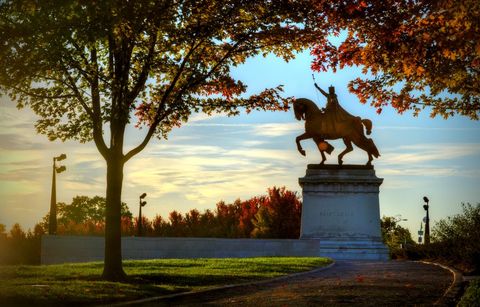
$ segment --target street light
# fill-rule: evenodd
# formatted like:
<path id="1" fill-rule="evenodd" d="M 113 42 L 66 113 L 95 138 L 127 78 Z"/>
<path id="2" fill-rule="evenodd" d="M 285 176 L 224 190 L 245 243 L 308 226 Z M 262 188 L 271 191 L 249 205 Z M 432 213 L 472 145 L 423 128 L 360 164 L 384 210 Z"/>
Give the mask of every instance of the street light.
<path id="1" fill-rule="evenodd" d="M 49 219 L 49 234 L 54 236 L 57 232 L 57 215 L 56 194 L 56 173 L 60 173 L 66 170 L 66 166 L 56 166 L 56 161 L 61 161 L 67 158 L 66 154 L 62 154 L 57 157 L 53 157 L 52 183 L 51 196 L 50 210 Z"/>
<path id="2" fill-rule="evenodd" d="M 430 242 L 430 232 L 429 213 L 429 199 L 425 196 L 424 195 L 423 199 L 425 203 L 423 206 L 423 207 L 426 212 L 425 223 L 425 229 L 424 242 L 425 244 L 429 244 Z"/>
<path id="3" fill-rule="evenodd" d="M 408 221 L 408 219 L 404 219 L 400 216 L 402 215 L 397 215 L 396 218 L 396 223 L 402 222 L 404 221 Z M 407 240 L 406 233 L 404 236 L 404 243 L 402 247 L 402 248 L 406 248 Z"/>
<path id="4" fill-rule="evenodd" d="M 144 193 L 140 195 L 139 200 L 139 210 L 138 227 L 138 236 L 141 237 L 142 235 L 142 207 L 146 205 L 147 203 L 148 202 L 142 200 L 148 195 L 145 193 Z"/>

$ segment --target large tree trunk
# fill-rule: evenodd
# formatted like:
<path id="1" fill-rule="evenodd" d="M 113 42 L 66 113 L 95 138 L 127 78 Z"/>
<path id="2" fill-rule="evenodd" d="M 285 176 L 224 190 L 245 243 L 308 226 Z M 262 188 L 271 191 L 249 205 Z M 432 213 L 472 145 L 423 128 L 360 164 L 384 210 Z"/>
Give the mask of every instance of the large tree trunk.
<path id="1" fill-rule="evenodd" d="M 122 266 L 121 239 L 121 200 L 123 176 L 123 171 L 124 163 L 121 157 L 110 156 L 107 160 L 107 177 L 106 200 L 105 250 L 103 278 L 107 280 L 114 281 L 124 280 L 126 276 Z"/>

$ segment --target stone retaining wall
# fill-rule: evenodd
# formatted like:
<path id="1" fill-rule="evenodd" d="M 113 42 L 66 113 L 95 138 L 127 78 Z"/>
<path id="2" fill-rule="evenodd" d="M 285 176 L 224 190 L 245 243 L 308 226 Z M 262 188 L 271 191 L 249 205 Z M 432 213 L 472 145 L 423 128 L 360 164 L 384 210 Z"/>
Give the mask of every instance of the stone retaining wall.
<path id="1" fill-rule="evenodd" d="M 321 242 L 315 239 L 236 239 L 202 238 L 122 237 L 122 251 L 123 259 L 187 258 L 233 258 L 271 256 L 325 256 L 340 260 L 347 259 L 382 260 L 389 256 L 384 254 L 379 258 L 378 250 L 372 249 L 371 243 L 367 244 L 360 242 L 353 248 L 346 248 L 340 242 Z M 88 236 L 56 236 L 46 235 L 42 237 L 41 252 L 41 264 L 52 264 L 76 262 L 103 261 L 104 251 L 104 238 Z M 350 246 L 352 242 L 345 242 Z M 368 244 L 369 248 L 363 248 Z"/>

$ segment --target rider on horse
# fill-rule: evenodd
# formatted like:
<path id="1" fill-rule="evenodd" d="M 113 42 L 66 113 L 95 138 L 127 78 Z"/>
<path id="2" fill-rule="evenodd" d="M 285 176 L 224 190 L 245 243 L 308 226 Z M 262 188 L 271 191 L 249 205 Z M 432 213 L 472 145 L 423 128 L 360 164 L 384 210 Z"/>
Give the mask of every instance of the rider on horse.
<path id="1" fill-rule="evenodd" d="M 332 119 L 332 123 L 334 126 L 336 122 L 347 120 L 351 120 L 357 117 L 346 111 L 338 102 L 337 94 L 335 94 L 335 87 L 331 86 L 328 89 L 328 93 L 321 89 L 316 82 L 314 83 L 315 87 L 323 94 L 323 96 L 327 97 L 327 105 L 325 106 L 324 113 Z"/>
<path id="2" fill-rule="evenodd" d="M 337 95 L 335 93 L 335 88 L 332 86 L 329 87 L 329 91 L 328 93 L 323 90 L 319 87 L 317 83 L 314 83 L 315 87 L 327 98 L 327 102 L 326 106 L 323 110 L 325 115 L 322 130 L 324 130 L 326 133 L 325 137 L 327 138 L 331 135 L 336 131 L 336 124 L 343 121 L 349 121 L 356 118 L 341 107 L 338 101 Z"/>

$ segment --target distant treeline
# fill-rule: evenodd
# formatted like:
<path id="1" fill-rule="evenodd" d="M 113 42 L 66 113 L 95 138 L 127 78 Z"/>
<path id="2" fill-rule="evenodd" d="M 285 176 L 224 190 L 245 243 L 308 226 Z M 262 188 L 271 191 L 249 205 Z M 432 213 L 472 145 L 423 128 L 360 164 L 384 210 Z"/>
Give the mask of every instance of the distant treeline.
<path id="1" fill-rule="evenodd" d="M 202 213 L 195 209 L 183 214 L 173 210 L 166 219 L 157 214 L 152 220 L 142 216 L 142 235 L 152 237 L 208 237 L 231 238 L 298 238 L 300 230 L 301 201 L 296 193 L 288 190 L 284 187 L 280 188 L 274 187 L 269 189 L 266 195 L 253 197 L 244 201 L 238 199 L 230 204 L 220 201 L 214 210 L 207 209 Z M 57 210 L 57 235 L 90 235 L 103 236 L 105 227 L 104 216 L 106 203 L 105 198 L 97 196 L 92 198 L 85 196 L 75 196 L 70 204 L 58 203 Z M 36 224 L 33 231 L 29 230 L 25 232 L 19 224 L 15 224 L 7 235 L 4 225 L 0 224 L 0 250 L 4 251 L 0 254 L 0 264 L 39 263 L 40 259 L 40 237 L 48 232 L 48 223 L 49 217 L 47 213 L 42 221 Z M 122 236 L 138 236 L 138 217 L 134 217 L 126 204 L 122 202 Z"/>
<path id="2" fill-rule="evenodd" d="M 217 203 L 214 210 L 207 209 L 202 213 L 195 208 L 184 214 L 174 211 L 169 214 L 167 218 L 157 215 L 152 219 L 142 216 L 142 236 L 171 237 L 210 237 L 233 238 L 298 238 L 300 229 L 301 201 L 296 193 L 288 190 L 284 187 L 280 188 L 273 187 L 269 189 L 267 195 L 257 196 L 244 201 L 238 199 L 229 205 L 223 201 Z M 103 235 L 105 227 L 104 216 L 106 199 L 98 196 L 91 198 L 84 196 L 78 196 L 73 199 L 71 204 L 59 203 L 57 211 L 57 235 Z M 122 236 L 138 236 L 138 217 L 134 218 L 127 205 L 122 203 Z M 41 232 L 47 233 L 49 216 L 47 214 L 40 223 L 35 226 Z"/>
<path id="3" fill-rule="evenodd" d="M 183 214 L 173 210 L 166 219 L 157 214 L 152 220 L 142 217 L 143 236 L 176 237 L 260 238 L 298 238 L 300 230 L 301 202 L 298 195 L 284 187 L 280 188 L 272 187 L 266 194 L 243 201 L 239 199 L 230 204 L 220 201 L 214 210 L 206 210 L 202 213 L 195 209 Z M 399 225 L 394 217 L 383 217 L 381 221 L 382 235 L 385 243 L 389 246 L 393 258 L 432 259 L 454 266 L 463 271 L 478 274 L 480 270 L 480 205 L 464 204 L 462 213 L 439 221 L 432 227 L 432 243 L 428 245 L 420 245 L 411 240 L 410 232 Z M 104 230 L 105 198 L 97 196 L 92 198 L 85 196 L 76 196 L 70 204 L 58 203 L 58 235 L 94 235 L 103 236 Z M 40 223 L 36 224 L 33 230 L 24 231 L 19 224 L 15 224 L 7 234 L 5 225 L 0 224 L 0 264 L 38 264 L 40 260 L 40 248 L 41 236 L 48 231 L 48 213 Z M 134 218 L 127 205 L 122 203 L 122 235 L 127 236 L 138 236 L 138 218 Z"/>

